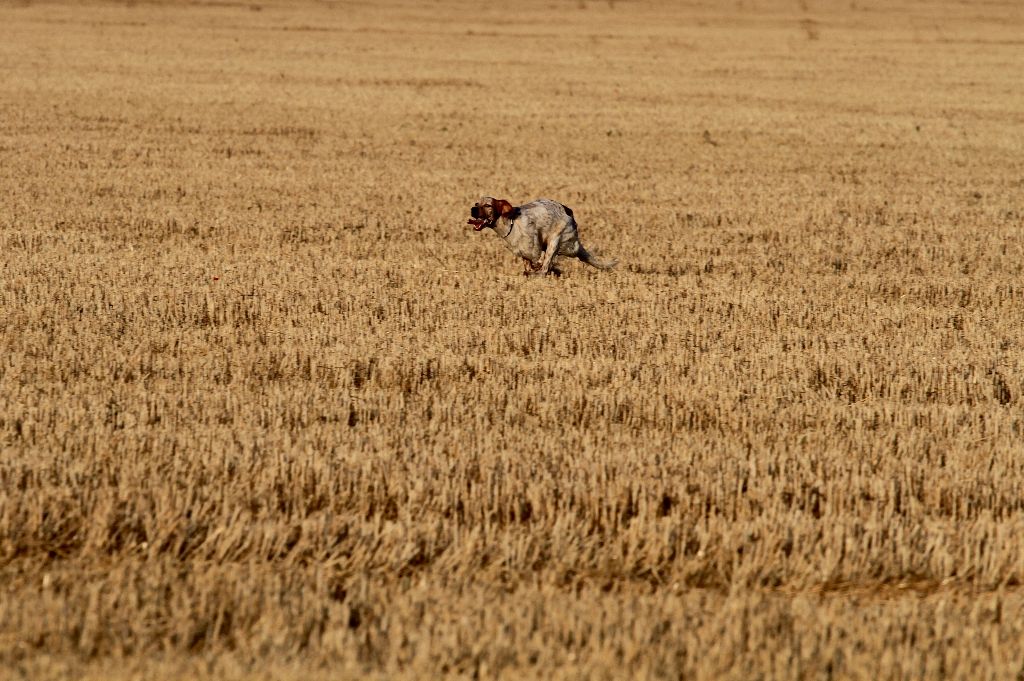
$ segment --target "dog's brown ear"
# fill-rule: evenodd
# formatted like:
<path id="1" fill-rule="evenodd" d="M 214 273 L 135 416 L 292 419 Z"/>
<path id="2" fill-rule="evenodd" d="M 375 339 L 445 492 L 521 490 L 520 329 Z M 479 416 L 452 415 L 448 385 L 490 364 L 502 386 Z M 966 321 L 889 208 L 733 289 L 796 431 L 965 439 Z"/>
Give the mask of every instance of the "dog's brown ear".
<path id="1" fill-rule="evenodd" d="M 503 217 L 513 212 L 514 209 L 512 205 L 509 201 L 502 199 L 496 199 L 492 204 L 494 211 Z"/>

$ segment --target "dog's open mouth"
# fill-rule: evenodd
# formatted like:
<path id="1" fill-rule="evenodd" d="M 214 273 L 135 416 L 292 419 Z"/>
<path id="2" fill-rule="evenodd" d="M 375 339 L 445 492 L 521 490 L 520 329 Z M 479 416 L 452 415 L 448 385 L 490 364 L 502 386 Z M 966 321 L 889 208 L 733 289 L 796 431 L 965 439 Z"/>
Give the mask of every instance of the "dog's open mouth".
<path id="1" fill-rule="evenodd" d="M 485 211 L 481 207 L 479 203 L 470 208 L 471 219 L 467 220 L 467 224 L 473 225 L 475 231 L 480 231 L 486 227 L 492 227 L 495 219 L 486 217 Z"/>

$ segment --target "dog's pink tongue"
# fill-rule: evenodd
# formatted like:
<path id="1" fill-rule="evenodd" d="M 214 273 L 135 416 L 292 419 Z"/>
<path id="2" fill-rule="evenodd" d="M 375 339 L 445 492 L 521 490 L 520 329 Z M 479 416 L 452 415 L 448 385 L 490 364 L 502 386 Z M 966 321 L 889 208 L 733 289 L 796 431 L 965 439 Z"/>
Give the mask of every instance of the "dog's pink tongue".
<path id="1" fill-rule="evenodd" d="M 468 219 L 467 224 L 473 225 L 475 231 L 481 231 L 485 225 L 485 221 L 481 219 Z"/>

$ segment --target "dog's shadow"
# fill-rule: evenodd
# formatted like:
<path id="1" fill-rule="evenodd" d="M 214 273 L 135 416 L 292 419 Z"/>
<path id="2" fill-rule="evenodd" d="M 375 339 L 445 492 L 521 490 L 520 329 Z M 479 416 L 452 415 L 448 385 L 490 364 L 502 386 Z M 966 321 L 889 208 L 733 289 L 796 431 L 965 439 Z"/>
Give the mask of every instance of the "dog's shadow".
<path id="1" fill-rule="evenodd" d="M 562 271 L 558 268 L 552 266 L 549 270 L 547 274 L 557 278 L 562 276 Z M 521 274 L 525 277 L 535 277 L 539 276 L 539 272 L 535 271 L 526 270 Z"/>

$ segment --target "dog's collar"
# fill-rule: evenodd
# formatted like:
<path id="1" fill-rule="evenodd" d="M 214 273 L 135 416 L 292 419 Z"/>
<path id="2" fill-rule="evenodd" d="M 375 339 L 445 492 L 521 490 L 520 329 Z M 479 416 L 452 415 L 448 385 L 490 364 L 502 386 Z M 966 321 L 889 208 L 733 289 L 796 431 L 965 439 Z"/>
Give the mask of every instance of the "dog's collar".
<path id="1" fill-rule="evenodd" d="M 502 238 L 507 239 L 511 232 L 514 227 L 514 218 L 509 218 L 509 223 L 510 221 L 509 227 L 507 233 L 503 236 L 505 237 Z"/>

